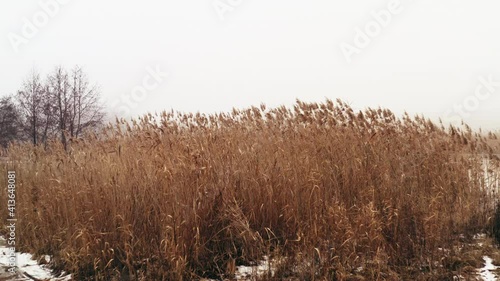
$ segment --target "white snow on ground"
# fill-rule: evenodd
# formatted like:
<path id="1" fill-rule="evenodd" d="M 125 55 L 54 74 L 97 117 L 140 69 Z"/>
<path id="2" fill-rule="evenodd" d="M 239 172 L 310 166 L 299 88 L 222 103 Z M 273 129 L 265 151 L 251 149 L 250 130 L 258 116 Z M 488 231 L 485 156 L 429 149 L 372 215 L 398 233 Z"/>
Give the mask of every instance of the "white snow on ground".
<path id="1" fill-rule="evenodd" d="M 493 281 L 497 280 L 497 278 L 495 274 L 492 271 L 496 270 L 498 267 L 494 265 L 493 265 L 491 257 L 485 256 L 483 258 L 485 262 L 485 263 L 484 267 L 479 270 L 479 274 L 482 279 L 482 280 L 489 281 Z"/>
<path id="2" fill-rule="evenodd" d="M 271 274 L 273 277 L 275 273 L 275 267 L 272 260 L 271 262 L 268 256 L 264 256 L 262 260 L 258 264 L 250 266 L 237 266 L 236 269 L 233 280 L 242 281 L 250 281 L 268 274 Z M 216 281 L 213 279 L 201 279 L 201 281 Z"/>
<path id="3" fill-rule="evenodd" d="M 265 275 L 266 274 L 271 273 L 271 276 L 274 276 L 274 269 L 270 262 L 269 257 L 265 256 L 264 255 L 264 260 L 263 260 L 256 265 L 252 266 L 238 266 L 236 269 L 235 276 L 236 280 L 249 280 L 256 277 Z"/>
<path id="4" fill-rule="evenodd" d="M 6 280 L 8 279 L 1 279 L 5 276 L 6 277 L 10 277 L 8 280 L 22 280 L 67 281 L 71 280 L 71 274 L 63 277 L 54 277 L 50 270 L 47 266 L 43 265 L 39 265 L 36 260 L 33 259 L 31 254 L 25 253 L 16 252 L 17 274 L 16 276 L 12 276 L 6 271 L 9 267 L 9 248 L 4 246 L 0 246 L 0 268 L 3 270 L 0 273 L 0 280 Z M 0 237 L 0 245 L 4 245 L 6 240 L 2 237 Z M 44 258 L 47 260 L 47 256 Z"/>

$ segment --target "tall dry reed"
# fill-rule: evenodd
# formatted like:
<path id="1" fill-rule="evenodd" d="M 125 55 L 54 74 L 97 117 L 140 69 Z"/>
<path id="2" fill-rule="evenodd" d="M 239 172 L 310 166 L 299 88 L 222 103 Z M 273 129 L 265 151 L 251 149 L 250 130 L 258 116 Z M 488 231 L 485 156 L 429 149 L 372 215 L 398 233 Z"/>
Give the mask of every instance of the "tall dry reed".
<path id="1" fill-rule="evenodd" d="M 484 188 L 479 158 L 489 151 L 485 139 L 468 128 L 445 128 L 419 116 L 412 118 L 406 114 L 399 118 L 387 109 L 372 109 L 356 112 L 344 102 L 328 100 L 322 104 L 298 102 L 292 109 L 281 107 L 268 109 L 264 106 L 211 115 L 167 112 L 157 115 L 150 114 L 133 121 L 119 120 L 99 134 L 72 141 L 68 154 L 58 142 L 51 143 L 47 149 L 21 144 L 11 146 L 8 153 L 18 177 L 18 235 L 22 250 L 54 256 L 52 267 L 73 273 L 76 279 L 192 280 L 202 277 L 219 278 L 232 276 L 236 265 L 247 264 L 260 260 L 265 254 L 278 261 L 275 278 L 295 277 L 301 280 L 347 280 L 358 277 L 373 280 L 397 280 L 425 268 L 432 272 L 442 258 L 438 248 L 451 248 L 459 235 L 469 235 L 485 229 L 492 211 Z M 5 163 L 0 180 L 6 182 Z M 6 203 L 6 192 L 1 192 L 0 199 Z M 6 212 L 2 208 L 0 215 L 5 220 Z"/>

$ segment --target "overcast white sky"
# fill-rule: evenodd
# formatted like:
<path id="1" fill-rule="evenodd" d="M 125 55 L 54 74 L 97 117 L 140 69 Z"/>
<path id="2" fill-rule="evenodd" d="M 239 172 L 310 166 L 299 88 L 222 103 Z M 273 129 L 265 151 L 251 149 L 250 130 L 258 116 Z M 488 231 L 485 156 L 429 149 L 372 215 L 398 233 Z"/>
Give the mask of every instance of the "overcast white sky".
<path id="1" fill-rule="evenodd" d="M 472 125 L 487 128 L 500 128 L 500 2 L 496 0 L 461 1 L 457 0 L 357 0 L 343 1 L 321 0 L 310 1 L 288 0 L 261 1 L 251 0 L 180 0 L 174 1 L 144 0 L 140 1 L 96 0 L 24 0 L 20 1 L 3 1 L 0 11 L 0 95 L 15 93 L 30 70 L 35 67 L 45 75 L 57 65 L 67 66 L 82 65 L 92 81 L 98 83 L 111 111 L 134 114 L 167 109 L 208 112 L 222 111 L 264 103 L 270 106 L 292 104 L 296 98 L 308 101 L 342 98 L 358 109 L 381 106 L 399 112 L 421 113 L 433 117 L 442 116 L 450 120 L 460 117 Z M 168 77 L 151 74 L 156 69 L 169 73 Z M 342 50 L 357 50 L 348 59 Z"/>

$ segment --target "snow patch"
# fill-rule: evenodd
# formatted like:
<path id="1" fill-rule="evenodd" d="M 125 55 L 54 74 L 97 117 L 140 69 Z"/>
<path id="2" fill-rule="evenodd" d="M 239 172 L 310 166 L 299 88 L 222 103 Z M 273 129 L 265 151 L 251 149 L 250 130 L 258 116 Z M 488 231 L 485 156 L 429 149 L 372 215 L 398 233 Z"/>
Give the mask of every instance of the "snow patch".
<path id="1" fill-rule="evenodd" d="M 493 266 L 492 260 L 491 258 L 487 256 L 483 256 L 483 261 L 484 259 L 485 263 L 484 267 L 479 270 L 479 274 L 482 279 L 482 280 L 489 281 L 493 281 L 497 280 L 497 278 L 495 274 L 492 271 L 496 270 L 498 267 L 494 265 Z"/>
<path id="2" fill-rule="evenodd" d="M 238 266 L 236 269 L 235 276 L 236 280 L 249 280 L 253 278 L 262 276 L 269 273 L 273 276 L 274 276 L 275 270 L 273 266 L 272 266 L 268 256 L 264 256 L 264 259 L 257 264 L 258 265 L 250 266 Z"/>
<path id="3" fill-rule="evenodd" d="M 0 246 L 0 280 L 31 280 L 64 281 L 71 281 L 71 275 L 67 275 L 63 277 L 55 277 L 52 273 L 50 269 L 45 265 L 39 265 L 36 260 L 34 260 L 31 254 L 27 253 L 16 252 L 16 268 L 17 274 L 13 275 L 8 272 L 9 267 L 9 257 L 10 249 L 4 246 Z M 0 237 L 0 244 L 4 244 L 5 239 L 2 237 Z M 45 261 L 50 261 L 50 256 L 44 256 Z M 6 277 L 10 279 L 1 279 Z"/>

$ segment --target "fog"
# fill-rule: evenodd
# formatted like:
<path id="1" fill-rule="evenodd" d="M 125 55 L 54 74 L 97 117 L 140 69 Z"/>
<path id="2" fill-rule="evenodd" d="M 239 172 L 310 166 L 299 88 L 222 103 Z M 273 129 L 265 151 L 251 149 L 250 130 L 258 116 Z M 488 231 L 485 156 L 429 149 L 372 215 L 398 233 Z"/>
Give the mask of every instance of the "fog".
<path id="1" fill-rule="evenodd" d="M 34 67 L 44 75 L 57 66 L 82 66 L 91 80 L 99 84 L 103 99 L 111 113 L 130 116 L 167 109 L 208 112 L 227 111 L 234 107 L 243 107 L 265 103 L 269 106 L 290 105 L 298 98 L 305 101 L 319 101 L 340 98 L 359 109 L 382 106 L 399 113 L 406 111 L 456 123 L 462 119 L 476 127 L 500 129 L 500 62 L 500 18 L 496 14 L 500 7 L 500 2 L 491 0 L 473 1 L 394 1 L 299 1 L 295 0 L 263 1 L 232 0 L 184 1 L 109 1 L 41 0 L 37 1 L 5 1 L 0 12 L 0 62 L 0 95 L 14 94 L 20 88 L 24 78 Z"/>

